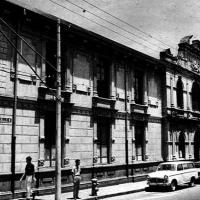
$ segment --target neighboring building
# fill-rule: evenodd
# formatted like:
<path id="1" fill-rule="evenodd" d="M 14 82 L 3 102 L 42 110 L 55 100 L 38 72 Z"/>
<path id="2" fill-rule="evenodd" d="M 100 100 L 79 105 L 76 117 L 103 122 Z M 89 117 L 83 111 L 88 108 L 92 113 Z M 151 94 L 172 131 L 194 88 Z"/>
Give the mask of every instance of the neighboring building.
<path id="1" fill-rule="evenodd" d="M 172 160 L 191 159 L 200 160 L 200 89 L 200 40 L 193 40 L 191 45 L 190 40 L 193 36 L 187 36 L 180 40 L 179 44 L 178 55 L 174 57 L 171 53 L 169 49 L 160 53 L 161 58 L 166 64 L 166 93 L 165 95 L 166 101 L 164 101 L 163 114 L 163 156 L 165 160 Z"/>
<path id="2" fill-rule="evenodd" d="M 104 180 L 111 180 L 118 177 L 118 181 L 126 181 L 127 177 L 136 178 L 149 172 L 162 160 L 162 100 L 165 72 L 165 67 L 160 61 L 95 34 L 82 29 L 67 22 L 62 22 L 61 30 L 62 56 L 62 146 L 62 184 L 71 183 L 70 169 L 77 157 L 81 160 L 83 183 L 89 181 L 93 177 Z M 16 36 L 2 21 L 0 27 L 14 44 L 18 43 L 18 48 L 21 54 L 37 73 L 41 77 L 42 81 L 36 76 L 24 60 L 19 55 L 17 60 L 18 70 L 16 126 L 16 135 L 12 137 L 14 86 L 15 65 L 16 60 L 15 51 L 4 36 L 0 32 L 0 160 L 0 191 L 10 191 L 10 174 L 15 173 L 16 180 L 15 189 L 19 189 L 19 175 L 23 172 L 26 156 L 31 155 L 36 168 L 37 176 L 37 187 L 54 185 L 56 117 L 55 97 L 56 79 L 56 71 L 50 66 L 49 62 L 56 67 L 56 21 L 4 1 L 1 5 L 1 18 L 19 33 L 29 45 Z M 15 171 L 11 169 L 13 156 L 15 156 Z M 184 95 L 186 100 L 185 86 L 183 93 L 180 89 L 180 95 Z M 39 52 L 45 59 L 41 58 L 35 51 Z M 169 152 L 171 143 L 167 139 Z M 179 77 L 179 82 L 186 79 Z M 183 104 L 180 99 L 179 105 Z M 18 30 L 16 24 L 20 25 Z M 187 145 L 192 145 L 190 141 Z M 29 44 L 34 50 L 30 49 Z M 194 100 L 196 106 L 197 102 Z"/>

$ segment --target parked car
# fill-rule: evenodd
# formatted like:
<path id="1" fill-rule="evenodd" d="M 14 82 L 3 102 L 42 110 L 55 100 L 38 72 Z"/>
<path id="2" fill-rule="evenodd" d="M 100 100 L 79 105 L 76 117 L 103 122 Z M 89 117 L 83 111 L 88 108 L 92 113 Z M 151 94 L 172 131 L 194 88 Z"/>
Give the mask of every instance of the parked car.
<path id="1" fill-rule="evenodd" d="M 196 167 L 195 169 L 194 163 L 189 161 L 176 161 L 174 162 L 166 162 L 159 164 L 156 171 L 151 173 L 147 176 L 147 185 L 148 183 L 149 187 L 162 186 L 170 188 L 171 191 L 177 190 L 176 189 L 178 185 L 189 184 L 189 186 L 193 186 L 195 185 L 195 181 L 198 177 L 198 172 Z"/>

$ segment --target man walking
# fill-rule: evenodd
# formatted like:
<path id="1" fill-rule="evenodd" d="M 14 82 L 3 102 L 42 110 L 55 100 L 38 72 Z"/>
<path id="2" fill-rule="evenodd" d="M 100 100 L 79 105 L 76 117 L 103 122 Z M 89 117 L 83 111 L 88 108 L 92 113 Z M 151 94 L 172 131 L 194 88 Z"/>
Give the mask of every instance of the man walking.
<path id="1" fill-rule="evenodd" d="M 78 159 L 75 160 L 75 165 L 72 170 L 73 181 L 74 183 L 73 198 L 76 199 L 80 199 L 78 195 L 79 194 L 79 190 L 81 178 L 80 174 L 81 172 L 80 164 L 80 160 Z"/>
<path id="2" fill-rule="evenodd" d="M 33 183 L 36 179 L 35 178 L 35 171 L 34 166 L 31 162 L 32 158 L 30 156 L 26 157 L 26 164 L 27 162 L 25 169 L 25 171 L 20 180 L 21 183 L 25 176 L 26 182 L 26 193 L 27 191 L 26 198 L 27 200 L 30 199 L 31 199 L 32 189 L 32 181 Z"/>

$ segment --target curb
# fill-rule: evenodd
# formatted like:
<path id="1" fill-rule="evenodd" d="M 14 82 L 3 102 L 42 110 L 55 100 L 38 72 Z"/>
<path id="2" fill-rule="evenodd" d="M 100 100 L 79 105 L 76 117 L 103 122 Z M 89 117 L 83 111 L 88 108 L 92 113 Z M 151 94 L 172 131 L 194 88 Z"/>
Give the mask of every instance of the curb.
<path id="1" fill-rule="evenodd" d="M 141 188 L 141 189 L 126 191 L 125 191 L 117 193 L 110 194 L 98 196 L 90 196 L 92 197 L 81 199 L 84 200 L 92 200 L 103 199 L 111 197 L 119 196 L 129 194 L 135 193 L 143 191 L 145 191 L 145 188 Z"/>

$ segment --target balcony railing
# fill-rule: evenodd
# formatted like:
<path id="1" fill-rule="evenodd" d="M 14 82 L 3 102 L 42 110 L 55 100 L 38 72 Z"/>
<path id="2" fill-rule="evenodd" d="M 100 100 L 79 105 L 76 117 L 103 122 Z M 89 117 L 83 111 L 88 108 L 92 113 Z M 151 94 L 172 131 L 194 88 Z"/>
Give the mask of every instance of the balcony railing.
<path id="1" fill-rule="evenodd" d="M 187 119 L 196 120 L 200 120 L 200 113 L 199 111 L 183 110 L 185 109 L 175 108 L 167 108 L 166 111 L 167 111 L 167 115 L 174 117 Z"/>

